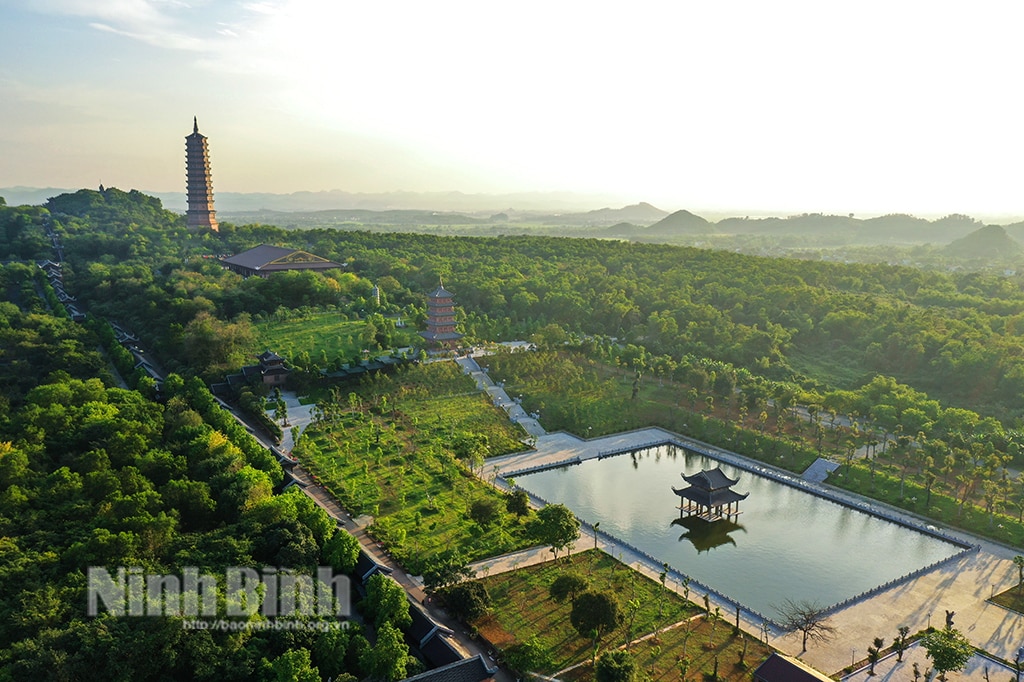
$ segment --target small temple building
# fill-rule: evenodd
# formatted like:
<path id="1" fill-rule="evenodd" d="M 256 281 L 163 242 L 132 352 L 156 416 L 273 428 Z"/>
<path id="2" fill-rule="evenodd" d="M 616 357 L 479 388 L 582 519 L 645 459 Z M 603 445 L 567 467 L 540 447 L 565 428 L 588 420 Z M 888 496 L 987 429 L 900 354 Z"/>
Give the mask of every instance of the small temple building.
<path id="1" fill-rule="evenodd" d="M 197 120 L 194 116 L 194 129 L 191 135 L 186 136 L 186 174 L 187 204 L 186 221 L 189 229 L 205 228 L 219 232 L 219 225 L 215 216 L 211 174 L 207 138 L 199 133 Z"/>
<path id="2" fill-rule="evenodd" d="M 731 518 L 739 514 L 739 502 L 747 498 L 749 493 L 741 494 L 731 489 L 739 480 L 729 478 L 719 467 L 711 470 L 704 470 L 690 476 L 680 474 L 689 485 L 684 489 L 671 488 L 680 498 L 680 518 L 687 514 L 708 521 Z"/>
<path id="3" fill-rule="evenodd" d="M 443 287 L 443 282 L 439 281 L 438 287 L 428 295 L 426 330 L 419 333 L 425 340 L 429 346 L 435 349 L 452 349 L 463 335 L 455 330 L 454 295 Z"/>
<path id="4" fill-rule="evenodd" d="M 266 278 L 275 272 L 294 270 L 314 270 L 319 271 L 343 267 L 325 258 L 300 250 L 263 244 L 221 260 L 222 266 L 245 277 L 257 276 Z"/>
<path id="5" fill-rule="evenodd" d="M 290 372 L 289 368 L 285 364 L 285 358 L 268 349 L 261 354 L 257 358 L 259 364 L 242 367 L 242 373 L 247 381 L 273 386 L 279 386 L 285 383 Z"/>

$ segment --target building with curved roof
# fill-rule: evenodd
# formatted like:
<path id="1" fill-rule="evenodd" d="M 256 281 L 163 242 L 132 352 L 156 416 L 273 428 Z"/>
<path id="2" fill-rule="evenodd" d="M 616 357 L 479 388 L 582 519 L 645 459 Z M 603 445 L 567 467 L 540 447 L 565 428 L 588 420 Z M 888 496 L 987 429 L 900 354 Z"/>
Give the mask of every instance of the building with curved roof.
<path id="1" fill-rule="evenodd" d="M 739 480 L 729 478 L 719 467 L 709 470 L 704 470 L 689 476 L 681 475 L 690 486 L 682 489 L 671 488 L 680 498 L 680 516 L 686 513 L 709 521 L 739 515 L 738 503 L 747 497 L 749 493 L 741 494 L 731 489 Z"/>
<path id="2" fill-rule="evenodd" d="M 220 261 L 223 266 L 245 277 L 255 276 L 266 277 L 275 272 L 295 270 L 312 270 L 319 271 L 343 267 L 327 259 L 301 250 L 263 244 Z"/>

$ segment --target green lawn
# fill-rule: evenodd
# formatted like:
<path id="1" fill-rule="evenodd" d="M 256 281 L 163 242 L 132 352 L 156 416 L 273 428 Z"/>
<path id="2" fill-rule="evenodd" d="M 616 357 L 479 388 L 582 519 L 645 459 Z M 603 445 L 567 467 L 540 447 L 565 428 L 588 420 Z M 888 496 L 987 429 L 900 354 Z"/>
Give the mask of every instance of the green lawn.
<path id="1" fill-rule="evenodd" d="M 478 578 L 485 584 L 492 599 L 491 614 L 473 623 L 479 632 L 495 645 L 504 648 L 533 638 L 552 653 L 553 664 L 549 670 L 537 672 L 552 673 L 589 660 L 593 652 L 591 640 L 580 636 L 570 623 L 571 604 L 554 602 L 549 594 L 550 584 L 560 575 L 571 570 L 588 579 L 590 589 L 615 595 L 625 618 L 621 626 L 605 636 L 599 650 L 606 651 L 649 634 L 655 629 L 687 620 L 690 624 L 659 634 L 656 643 L 642 642 L 630 647 L 638 664 L 650 673 L 653 668 L 652 679 L 679 680 L 678 659 L 685 654 L 690 659 L 688 679 L 701 679 L 698 671 L 712 672 L 714 656 L 719 656 L 719 677 L 732 680 L 749 679 L 750 672 L 737 666 L 744 639 L 748 642 L 745 662 L 758 665 L 771 651 L 762 644 L 742 634 L 734 634 L 729 615 L 724 613 L 713 629 L 703 617 L 694 618 L 704 610 L 601 551 L 590 550 L 568 558 L 523 568 L 512 572 Z M 593 679 L 590 665 L 568 672 L 566 679 Z M 638 606 L 630 628 L 630 601 Z M 689 596 L 699 602 L 702 595 L 694 591 Z"/>
<path id="2" fill-rule="evenodd" d="M 1019 584 L 994 596 L 990 601 L 1005 608 L 1015 611 L 1020 614 L 1024 614 L 1024 582 Z"/>
<path id="3" fill-rule="evenodd" d="M 257 340 L 252 353 L 257 354 L 268 348 L 291 360 L 303 352 L 308 353 L 313 362 L 326 366 L 337 359 L 347 362 L 372 344 L 364 338 L 367 326 L 364 320 L 347 320 L 340 313 L 317 312 L 281 319 L 276 317 L 256 323 Z M 412 328 L 395 329 L 393 346 L 402 347 L 420 344 L 422 340 Z"/>

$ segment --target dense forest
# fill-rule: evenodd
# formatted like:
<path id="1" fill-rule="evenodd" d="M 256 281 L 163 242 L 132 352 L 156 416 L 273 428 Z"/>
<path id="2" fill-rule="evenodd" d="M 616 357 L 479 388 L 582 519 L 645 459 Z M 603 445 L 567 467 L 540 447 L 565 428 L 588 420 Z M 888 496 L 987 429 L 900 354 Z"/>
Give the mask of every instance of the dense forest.
<path id="1" fill-rule="evenodd" d="M 32 225 L 51 219 L 65 241 L 69 287 L 98 312 L 127 321 L 184 370 L 201 373 L 231 362 L 232 332 L 244 333 L 247 320 L 282 308 L 334 306 L 354 316 L 377 308 L 368 298 L 373 283 L 383 291 L 381 312 L 405 312 L 412 320 L 422 316 L 425 293 L 441 278 L 458 295 L 464 329 L 473 340 L 525 337 L 552 323 L 571 333 L 609 336 L 642 346 L 653 356 L 713 358 L 769 377 L 829 388 L 855 388 L 878 374 L 890 376 L 951 405 L 970 408 L 1012 424 L 1023 413 L 1024 367 L 1019 339 L 1024 319 L 1024 292 L 1019 278 L 979 273 L 946 273 L 903 267 L 767 258 L 693 248 L 596 240 L 517 237 L 471 238 L 326 230 L 286 231 L 267 226 L 225 226 L 220 234 L 188 235 L 175 214 L 155 211 L 153 199 L 109 189 L 102 193 L 84 190 L 52 199 L 45 208 L 3 208 L 0 253 L 16 257 L 47 257 L 47 245 Z M 220 268 L 210 256 L 234 253 L 263 242 L 304 248 L 348 267 L 328 274 L 290 273 L 271 280 L 245 280 Z M 225 348 L 208 352 L 202 345 L 202 325 L 224 325 Z"/>
<path id="2" fill-rule="evenodd" d="M 980 273 L 949 273 L 902 266 L 854 264 L 763 257 L 689 247 L 604 240 L 522 236 L 458 237 L 332 229 L 284 230 L 272 226 L 223 224 L 219 233 L 187 231 L 182 216 L 165 211 L 154 197 L 110 188 L 56 196 L 42 206 L 0 207 L 0 574 L 16 588 L 0 595 L 0 679 L 101 676 L 105 678 L 291 679 L 315 668 L 320 675 L 393 678 L 397 666 L 415 668 L 400 647 L 382 650 L 358 630 L 221 633 L 182 630 L 181 622 L 84 617 L 84 568 L 90 565 L 135 565 L 157 572 L 193 566 L 346 564 L 343 535 L 305 496 L 279 492 L 280 468 L 264 449 L 220 410 L 206 386 L 247 363 L 256 323 L 287 311 L 318 310 L 372 323 L 375 315 L 423 320 L 426 294 L 441 280 L 457 297 L 460 324 L 469 342 L 531 338 L 548 349 L 564 347 L 623 371 L 713 387 L 726 397 L 739 393 L 760 411 L 772 401 L 858 416 L 892 431 L 938 435 L 976 453 L 1019 454 L 1017 431 L 1024 413 L 1024 292 L 1018 277 Z M 216 259 L 264 243 L 296 247 L 346 265 L 343 269 L 244 279 L 220 267 Z M 107 321 L 117 321 L 132 329 L 171 374 L 158 399 L 153 386 L 121 363 Z M 91 317 L 87 325 L 71 322 L 34 262 L 55 257 L 49 229 L 62 247 L 64 284 Z"/>

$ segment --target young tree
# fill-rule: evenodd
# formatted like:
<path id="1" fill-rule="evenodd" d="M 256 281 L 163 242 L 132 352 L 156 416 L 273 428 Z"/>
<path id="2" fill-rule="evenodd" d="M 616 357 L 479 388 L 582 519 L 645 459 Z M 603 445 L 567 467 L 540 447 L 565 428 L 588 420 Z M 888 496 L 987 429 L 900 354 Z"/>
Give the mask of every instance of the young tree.
<path id="1" fill-rule="evenodd" d="M 873 644 L 867 648 L 867 653 L 869 664 L 870 665 L 868 675 L 871 676 L 875 675 L 874 669 L 876 664 L 880 658 L 880 653 L 884 645 L 884 639 L 876 637 L 873 641 Z"/>
<path id="2" fill-rule="evenodd" d="M 376 627 L 380 628 L 385 623 L 390 623 L 399 628 L 405 628 L 411 625 L 410 605 L 404 589 L 391 577 L 377 572 L 369 580 L 367 584 L 366 610 Z"/>
<path id="3" fill-rule="evenodd" d="M 526 516 L 530 513 L 529 496 L 525 490 L 517 489 L 506 496 L 506 509 L 511 513 L 518 517 Z"/>
<path id="4" fill-rule="evenodd" d="M 638 671 L 632 656 L 625 650 L 615 650 L 604 653 L 598 659 L 595 668 L 595 678 L 597 682 L 635 682 L 638 678 Z"/>
<path id="5" fill-rule="evenodd" d="M 587 580 L 577 573 L 570 572 L 559 575 L 552 583 L 549 589 L 550 596 L 557 602 L 561 603 L 566 601 L 575 602 L 576 597 L 587 589 L 588 585 Z"/>
<path id="6" fill-rule="evenodd" d="M 612 595 L 604 592 L 598 592 L 588 591 L 581 594 L 576 599 L 570 614 L 570 622 L 580 635 L 584 637 L 592 637 L 597 641 L 606 633 L 619 625 L 622 619 L 618 604 Z"/>
<path id="7" fill-rule="evenodd" d="M 815 602 L 803 600 L 796 601 L 787 599 L 781 606 L 777 607 L 780 617 L 780 623 L 785 630 L 800 630 L 803 636 L 802 645 L 802 650 L 806 652 L 808 640 L 825 642 L 829 640 L 835 634 L 835 629 L 828 621 L 827 611 Z"/>
<path id="8" fill-rule="evenodd" d="M 452 614 L 466 622 L 472 621 L 485 615 L 490 608 L 491 602 L 490 596 L 483 584 L 477 581 L 465 581 L 452 586 L 446 589 L 443 594 L 444 603 Z"/>
<path id="9" fill-rule="evenodd" d="M 578 520 L 568 508 L 560 504 L 548 504 L 540 510 L 532 527 L 533 536 L 543 544 L 550 545 L 556 556 L 560 550 L 570 550 L 580 536 L 580 525 Z"/>
<path id="10" fill-rule="evenodd" d="M 975 652 L 973 645 L 955 628 L 947 628 L 931 632 L 922 637 L 921 642 L 932 662 L 933 667 L 938 674 L 940 680 L 945 681 L 945 673 L 952 671 L 961 671 Z"/>
<path id="11" fill-rule="evenodd" d="M 893 646 L 897 654 L 897 661 L 901 662 L 903 654 L 908 646 L 909 626 L 900 626 L 898 629 L 898 635 L 893 642 Z"/>
<path id="12" fill-rule="evenodd" d="M 485 530 L 500 520 L 500 512 L 497 501 L 489 497 L 474 501 L 471 506 L 469 512 L 469 518 L 479 525 Z"/>

